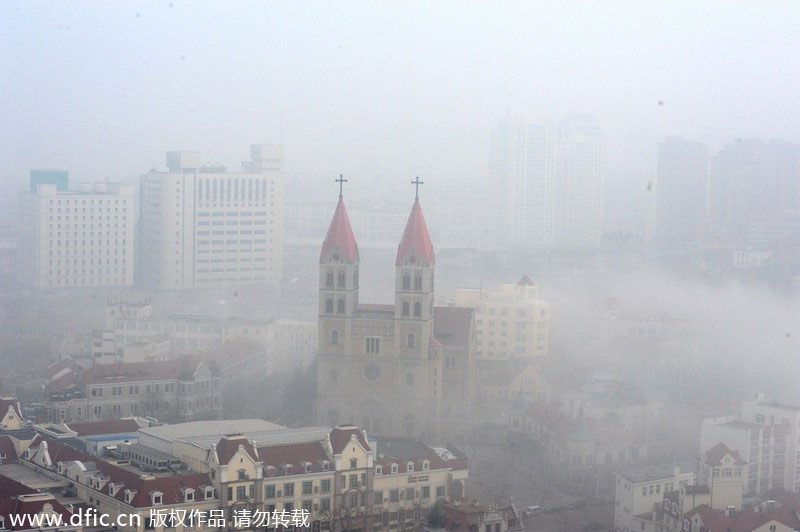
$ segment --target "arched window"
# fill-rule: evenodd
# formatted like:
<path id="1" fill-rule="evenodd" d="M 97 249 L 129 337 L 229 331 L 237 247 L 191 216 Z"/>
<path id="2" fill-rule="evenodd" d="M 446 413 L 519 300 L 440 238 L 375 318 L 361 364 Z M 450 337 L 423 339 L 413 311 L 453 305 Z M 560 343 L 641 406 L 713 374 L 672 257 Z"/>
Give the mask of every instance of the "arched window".
<path id="1" fill-rule="evenodd" d="M 325 286 L 328 287 L 333 287 L 334 285 L 334 276 L 332 272 L 328 272 L 327 274 L 326 272 L 326 277 Z"/>
<path id="2" fill-rule="evenodd" d="M 409 314 L 409 304 L 406 302 L 404 302 L 402 308 L 402 316 L 408 316 Z"/>
<path id="3" fill-rule="evenodd" d="M 394 463 L 392 463 L 391 466 L 391 472 L 392 474 L 396 474 L 398 471 L 398 464 Z"/>
<path id="4" fill-rule="evenodd" d="M 334 369 L 330 371 L 329 376 L 329 380 L 332 382 L 336 382 L 338 379 L 338 374 L 337 370 Z"/>
<path id="5" fill-rule="evenodd" d="M 341 299 L 337 301 L 337 313 L 343 314 L 345 311 L 345 304 L 344 300 L 341 300 Z"/>
<path id="6" fill-rule="evenodd" d="M 338 286 L 340 287 L 344 287 L 345 285 L 345 274 L 344 272 L 340 272 L 338 275 Z"/>
<path id="7" fill-rule="evenodd" d="M 331 332 L 331 344 L 334 345 L 338 345 L 339 341 L 339 331 L 335 329 L 334 328 Z"/>
<path id="8" fill-rule="evenodd" d="M 408 373 L 407 376 L 407 385 L 411 386 L 414 382 L 414 377 L 412 373 Z"/>
<path id="9" fill-rule="evenodd" d="M 412 332 L 407 335 L 407 347 L 411 348 L 415 347 L 415 336 Z"/>
<path id="10" fill-rule="evenodd" d="M 416 317 L 420 317 L 421 315 L 421 303 L 419 302 L 415 302 L 414 305 L 414 316 Z"/>
<path id="11" fill-rule="evenodd" d="M 381 465 L 377 465 L 375 468 L 375 475 L 381 475 L 382 473 L 382 467 Z"/>
<path id="12" fill-rule="evenodd" d="M 333 313 L 334 307 L 333 309 L 334 304 L 332 299 L 328 299 L 326 302 L 326 313 Z"/>
<path id="13" fill-rule="evenodd" d="M 415 469 L 415 465 L 413 461 L 409 461 L 407 464 L 407 472 L 413 472 Z"/>

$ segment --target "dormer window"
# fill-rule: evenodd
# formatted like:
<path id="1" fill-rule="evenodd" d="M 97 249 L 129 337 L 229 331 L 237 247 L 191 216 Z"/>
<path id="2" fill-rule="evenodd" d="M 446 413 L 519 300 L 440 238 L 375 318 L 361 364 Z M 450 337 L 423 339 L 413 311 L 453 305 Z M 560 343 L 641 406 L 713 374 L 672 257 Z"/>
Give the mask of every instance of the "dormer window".
<path id="1" fill-rule="evenodd" d="M 329 461 L 325 460 L 322 463 L 322 471 L 325 472 L 329 471 L 329 467 L 330 465 Z"/>
<path id="2" fill-rule="evenodd" d="M 267 466 L 267 476 L 270 477 L 274 476 L 276 473 L 276 469 L 275 467 L 270 465 L 271 466 Z"/>
<path id="3" fill-rule="evenodd" d="M 194 495 L 195 497 L 195 493 L 194 489 L 190 488 L 183 488 L 182 491 L 183 491 L 184 501 L 186 502 L 190 502 L 195 500 Z"/>
<path id="4" fill-rule="evenodd" d="M 422 465 L 422 469 L 426 471 L 429 470 L 430 466 L 430 462 L 428 460 L 424 460 Z"/>
<path id="5" fill-rule="evenodd" d="M 394 463 L 392 463 L 391 466 L 391 472 L 392 474 L 396 474 L 398 471 L 398 464 Z"/>
<path id="6" fill-rule="evenodd" d="M 208 500 L 214 498 L 214 488 L 212 487 L 208 486 L 205 488 L 204 495 L 204 499 Z"/>
<path id="7" fill-rule="evenodd" d="M 413 472 L 415 467 L 414 462 L 410 461 L 407 464 L 407 472 Z"/>
<path id="8" fill-rule="evenodd" d="M 290 475 L 291 475 L 293 471 L 293 467 L 292 464 L 286 464 L 284 467 L 285 474 Z"/>
<path id="9" fill-rule="evenodd" d="M 155 505 L 161 505 L 163 502 L 163 493 L 158 491 L 155 491 L 150 493 L 152 504 Z"/>
<path id="10" fill-rule="evenodd" d="M 134 490 L 126 489 L 124 493 L 124 499 L 126 503 L 130 504 L 134 497 L 136 493 L 136 491 Z"/>
<path id="11" fill-rule="evenodd" d="M 382 467 L 381 465 L 377 465 L 375 468 L 375 475 L 381 475 L 382 473 Z"/>
<path id="12" fill-rule="evenodd" d="M 309 462 L 305 462 L 302 464 L 304 473 L 310 473 L 311 471 L 311 463 Z"/>

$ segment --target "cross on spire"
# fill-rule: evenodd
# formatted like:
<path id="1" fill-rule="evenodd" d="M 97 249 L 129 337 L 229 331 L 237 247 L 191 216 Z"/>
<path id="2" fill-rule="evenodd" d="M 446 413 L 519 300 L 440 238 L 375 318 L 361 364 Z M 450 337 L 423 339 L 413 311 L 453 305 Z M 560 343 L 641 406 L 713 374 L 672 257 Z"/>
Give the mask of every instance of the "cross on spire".
<path id="1" fill-rule="evenodd" d="M 340 187 L 339 195 L 340 199 L 343 195 L 343 183 L 349 181 L 346 179 L 344 179 L 342 174 L 340 174 L 339 178 L 334 180 L 336 181 L 335 182 L 339 183 L 339 189 Z"/>
<path id="2" fill-rule="evenodd" d="M 423 184 L 424 182 L 420 180 L 418 176 L 417 176 L 414 181 L 410 182 L 415 185 L 415 199 L 419 199 L 419 185 Z"/>

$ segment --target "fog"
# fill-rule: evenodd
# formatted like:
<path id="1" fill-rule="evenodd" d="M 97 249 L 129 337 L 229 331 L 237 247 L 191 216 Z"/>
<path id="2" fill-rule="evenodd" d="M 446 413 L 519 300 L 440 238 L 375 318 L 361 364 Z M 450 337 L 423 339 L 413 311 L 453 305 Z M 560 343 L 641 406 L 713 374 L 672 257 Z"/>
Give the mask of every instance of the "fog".
<path id="1" fill-rule="evenodd" d="M 332 501 L 309 489 L 282 507 L 309 510 L 316 531 L 458 530 L 465 500 L 510 532 L 529 530 L 677 531 L 681 519 L 704 503 L 721 520 L 789 510 L 800 527 L 800 349 L 800 2 L 189 2 L 182 0 L 95 3 L 10 0 L 0 3 L 0 452 L 0 474 L 24 483 L 26 467 L 60 480 L 33 436 L 107 460 L 106 468 L 135 467 L 124 446 L 94 444 L 86 435 L 120 435 L 122 421 L 148 453 L 173 454 L 168 472 L 141 466 L 142 475 L 204 475 L 220 496 L 214 508 L 269 508 L 270 477 L 294 474 L 277 448 L 293 459 L 320 447 L 295 465 L 297 475 L 336 474 Z M 172 423 L 185 441 L 223 457 L 230 439 L 256 464 L 237 479 L 264 483 L 236 493 L 208 462 L 147 432 Z M 348 475 L 360 499 L 336 490 L 347 462 L 363 476 Z M 363 447 L 349 461 L 340 439 Z M 385 472 L 401 461 L 426 469 Z M 55 498 L 70 508 L 77 494 L 65 491 Z M 420 489 L 396 493 L 393 478 Z"/>

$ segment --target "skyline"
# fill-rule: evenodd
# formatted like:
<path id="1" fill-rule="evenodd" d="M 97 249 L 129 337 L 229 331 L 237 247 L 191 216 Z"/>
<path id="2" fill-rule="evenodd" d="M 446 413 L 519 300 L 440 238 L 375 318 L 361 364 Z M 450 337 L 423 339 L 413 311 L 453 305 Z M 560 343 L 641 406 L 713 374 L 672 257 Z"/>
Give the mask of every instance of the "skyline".
<path id="1" fill-rule="evenodd" d="M 314 183 L 340 173 L 377 181 L 419 174 L 443 183 L 484 178 L 489 172 L 489 136 L 502 116 L 526 114 L 533 121 L 555 121 L 568 112 L 590 112 L 602 127 L 606 138 L 606 184 L 655 176 L 656 141 L 675 135 L 708 143 L 712 154 L 737 137 L 779 138 L 799 142 L 797 83 L 787 79 L 793 71 L 792 54 L 774 52 L 800 48 L 800 37 L 791 29 L 800 18 L 800 6 L 784 2 L 755 7 L 744 4 L 663 5 L 505 4 L 494 9 L 452 4 L 359 4 L 335 10 L 321 3 L 308 7 L 243 2 L 221 5 L 176 2 L 124 3 L 89 8 L 84 5 L 7 2 L 0 6 L 2 69 L 15 74 L 1 80 L 3 125 L 4 185 L 23 185 L 31 168 L 64 167 L 78 180 L 123 179 L 163 165 L 164 150 L 199 150 L 209 161 L 232 165 L 243 158 L 243 147 L 255 141 L 285 145 L 287 175 Z"/>

